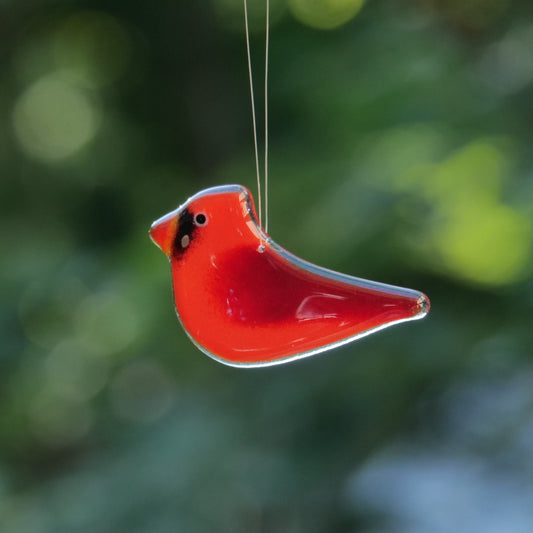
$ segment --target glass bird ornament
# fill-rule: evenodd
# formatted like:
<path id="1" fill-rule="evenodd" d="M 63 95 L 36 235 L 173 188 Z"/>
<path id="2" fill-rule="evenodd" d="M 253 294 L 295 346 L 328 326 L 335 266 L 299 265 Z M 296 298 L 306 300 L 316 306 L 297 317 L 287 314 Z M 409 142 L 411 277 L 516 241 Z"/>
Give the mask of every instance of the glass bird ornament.
<path id="1" fill-rule="evenodd" d="M 423 318 L 429 311 L 429 300 L 422 292 L 344 275 L 309 263 L 293 255 L 272 241 L 259 225 L 250 191 L 238 184 L 207 189 L 191 197 L 185 204 L 154 222 L 149 235 L 170 260 L 176 312 L 186 332 L 198 348 L 214 359 L 231 366 L 254 367 L 279 364 L 310 356 L 345 344 L 395 324 Z"/>

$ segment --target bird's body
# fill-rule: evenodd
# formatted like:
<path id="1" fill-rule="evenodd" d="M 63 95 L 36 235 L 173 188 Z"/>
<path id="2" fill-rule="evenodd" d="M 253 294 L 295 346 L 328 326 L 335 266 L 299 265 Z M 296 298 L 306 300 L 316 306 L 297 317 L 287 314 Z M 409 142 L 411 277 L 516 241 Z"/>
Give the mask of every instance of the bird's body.
<path id="1" fill-rule="evenodd" d="M 176 311 L 187 333 L 202 351 L 222 362 L 236 366 L 259 366 L 276 364 L 311 355 L 356 339 L 393 324 L 424 317 L 429 308 L 429 300 L 420 292 L 351 277 L 318 267 L 297 258 L 274 243 L 258 225 L 251 195 L 244 187 L 235 185 L 208 189 L 194 196 L 182 206 L 154 223 L 151 230 L 152 238 L 168 256 L 171 264 Z"/>

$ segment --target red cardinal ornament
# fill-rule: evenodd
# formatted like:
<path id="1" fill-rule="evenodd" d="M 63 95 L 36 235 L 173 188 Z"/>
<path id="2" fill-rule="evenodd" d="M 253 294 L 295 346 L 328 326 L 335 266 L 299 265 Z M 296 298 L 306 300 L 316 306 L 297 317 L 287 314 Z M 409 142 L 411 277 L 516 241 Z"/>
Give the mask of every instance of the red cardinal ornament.
<path id="1" fill-rule="evenodd" d="M 170 260 L 176 311 L 186 332 L 199 349 L 220 362 L 234 366 L 258 367 L 283 363 L 316 354 L 352 341 L 398 323 L 424 318 L 430 308 L 429 299 L 421 292 L 344 275 L 309 263 L 287 252 L 268 237 L 258 223 L 251 193 L 239 184 L 207 189 L 190 198 L 185 204 L 153 223 L 149 235 Z"/>

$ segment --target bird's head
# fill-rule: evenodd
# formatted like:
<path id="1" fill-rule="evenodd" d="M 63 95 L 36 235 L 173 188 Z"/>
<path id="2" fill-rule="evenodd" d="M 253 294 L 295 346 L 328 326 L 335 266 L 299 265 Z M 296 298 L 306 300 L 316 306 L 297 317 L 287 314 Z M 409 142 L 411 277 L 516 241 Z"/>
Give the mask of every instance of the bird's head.
<path id="1" fill-rule="evenodd" d="M 171 259 L 180 259 L 188 255 L 190 250 L 197 248 L 201 245 L 207 250 L 218 250 L 232 246 L 247 235 L 266 238 L 257 222 L 253 199 L 249 191 L 245 187 L 238 185 L 225 185 L 204 190 L 190 198 L 181 206 L 157 220 L 152 225 L 150 231 L 150 237 L 159 248 Z"/>

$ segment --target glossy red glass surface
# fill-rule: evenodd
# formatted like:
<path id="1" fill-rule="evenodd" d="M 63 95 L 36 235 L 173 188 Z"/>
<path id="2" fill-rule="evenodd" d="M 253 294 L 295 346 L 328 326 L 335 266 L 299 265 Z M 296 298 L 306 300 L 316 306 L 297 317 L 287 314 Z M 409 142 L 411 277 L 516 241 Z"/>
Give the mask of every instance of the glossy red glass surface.
<path id="1" fill-rule="evenodd" d="M 200 349 L 221 362 L 237 366 L 258 366 L 275 364 L 314 354 L 335 347 L 396 323 L 421 318 L 429 311 L 429 300 L 420 292 L 352 277 L 321 268 L 299 259 L 277 245 L 264 234 L 257 223 L 251 195 L 245 188 L 236 185 L 208 189 L 191 198 L 187 203 L 154 223 L 151 230 L 152 238 L 168 256 L 171 264 L 176 310 L 185 330 Z"/>

